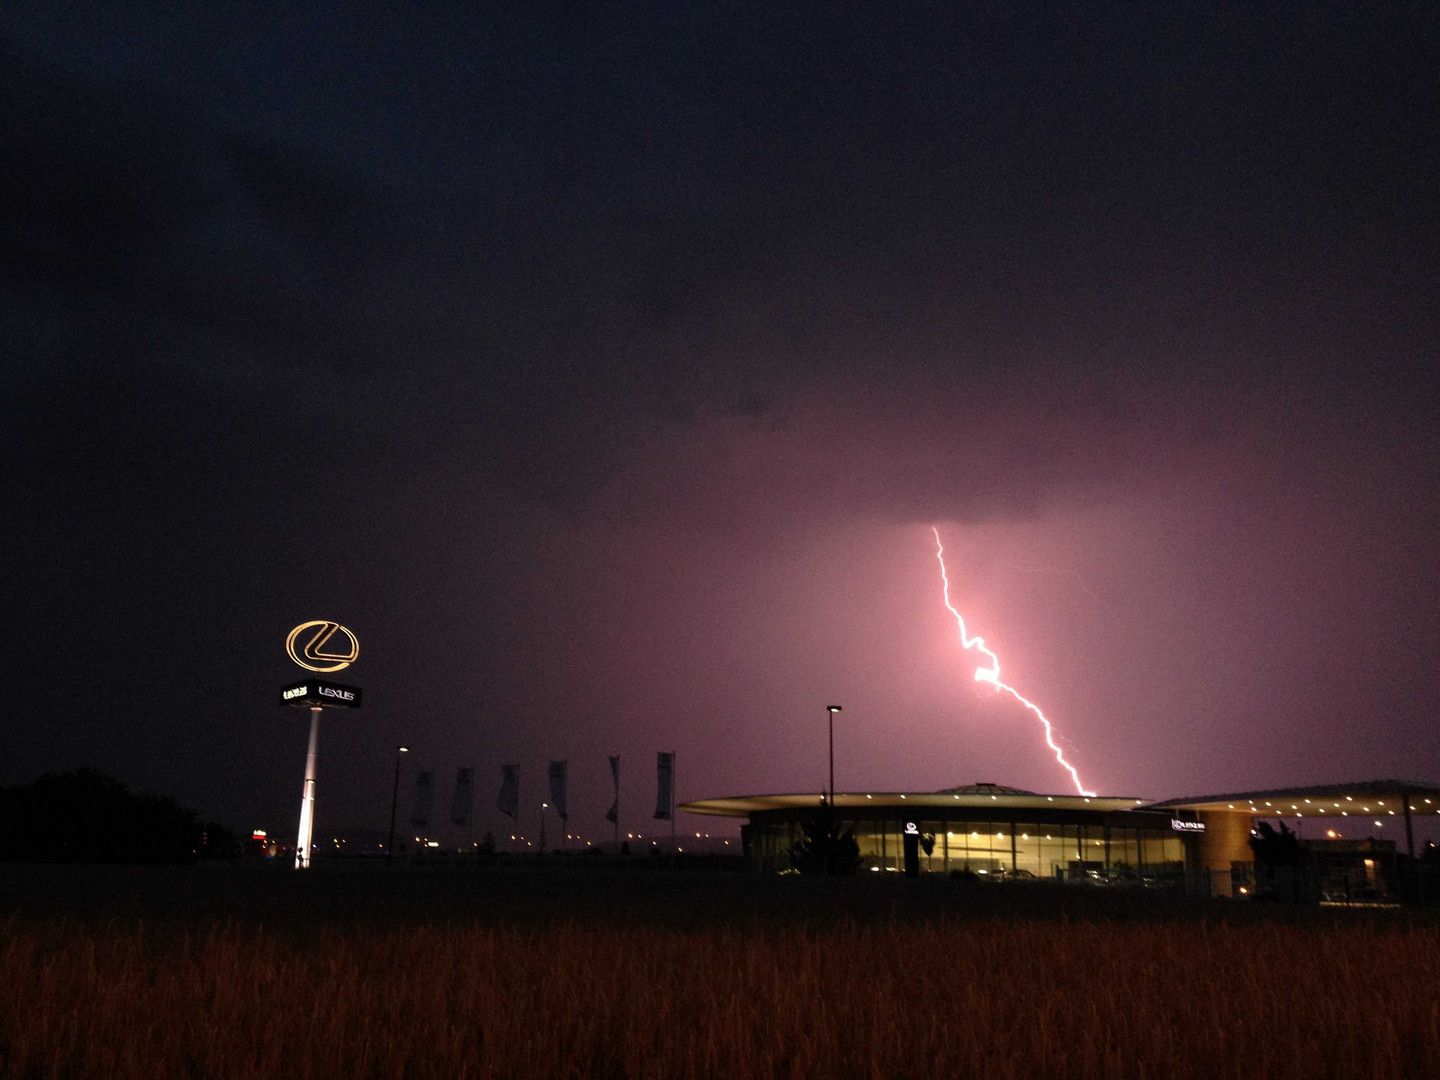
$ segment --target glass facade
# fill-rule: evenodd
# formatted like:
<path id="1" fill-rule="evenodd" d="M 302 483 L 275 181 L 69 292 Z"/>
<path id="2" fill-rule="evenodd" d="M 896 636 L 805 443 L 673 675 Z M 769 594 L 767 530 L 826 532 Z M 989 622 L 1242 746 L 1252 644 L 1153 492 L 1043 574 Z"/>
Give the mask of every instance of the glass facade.
<path id="1" fill-rule="evenodd" d="M 1183 870 L 1186 858 L 1183 837 L 1150 816 L 1123 814 L 1095 815 L 1110 820 L 1046 823 L 1034 820 L 933 819 L 917 821 L 921 836 L 919 867 L 922 874 L 958 874 L 999 879 L 1087 880 L 1105 884 L 1143 883 L 1160 874 Z M 840 829 L 853 829 L 865 872 L 904 872 L 903 820 L 882 818 L 846 820 L 841 812 Z M 747 830 L 750 862 L 759 870 L 779 871 L 790 867 L 789 850 L 802 834 L 797 816 L 756 814 Z"/>

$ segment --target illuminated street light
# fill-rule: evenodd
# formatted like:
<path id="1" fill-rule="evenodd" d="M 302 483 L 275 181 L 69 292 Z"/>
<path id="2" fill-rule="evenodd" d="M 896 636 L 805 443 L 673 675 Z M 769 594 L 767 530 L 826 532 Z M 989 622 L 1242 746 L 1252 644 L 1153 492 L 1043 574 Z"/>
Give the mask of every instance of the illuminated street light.
<path id="1" fill-rule="evenodd" d="M 829 725 L 829 803 L 833 811 L 834 791 L 833 742 L 833 715 L 843 710 L 839 705 L 826 706 Z"/>
<path id="2" fill-rule="evenodd" d="M 835 823 L 834 806 L 835 788 L 834 790 L 833 719 L 834 715 L 843 710 L 837 705 L 826 706 L 829 734 L 829 791 L 827 803 L 827 831 L 829 835 L 826 850 L 826 864 L 825 869 L 828 875 L 832 870 L 832 859 L 836 826 Z"/>

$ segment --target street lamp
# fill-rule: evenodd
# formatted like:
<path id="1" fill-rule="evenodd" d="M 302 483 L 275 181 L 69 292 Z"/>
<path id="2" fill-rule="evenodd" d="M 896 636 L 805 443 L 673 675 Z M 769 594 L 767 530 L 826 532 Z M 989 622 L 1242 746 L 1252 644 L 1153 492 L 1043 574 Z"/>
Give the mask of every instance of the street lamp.
<path id="1" fill-rule="evenodd" d="M 829 803 L 833 812 L 834 793 L 835 795 L 834 777 L 833 748 L 834 744 L 833 735 L 833 715 L 843 710 L 839 705 L 826 706 L 829 725 Z"/>
<path id="2" fill-rule="evenodd" d="M 392 790 L 392 809 L 390 822 L 389 839 L 387 847 L 387 865 L 391 863 L 393 857 L 396 811 L 398 796 L 398 780 L 400 771 L 401 755 L 408 752 L 409 748 L 405 746 L 397 746 L 393 785 Z"/>

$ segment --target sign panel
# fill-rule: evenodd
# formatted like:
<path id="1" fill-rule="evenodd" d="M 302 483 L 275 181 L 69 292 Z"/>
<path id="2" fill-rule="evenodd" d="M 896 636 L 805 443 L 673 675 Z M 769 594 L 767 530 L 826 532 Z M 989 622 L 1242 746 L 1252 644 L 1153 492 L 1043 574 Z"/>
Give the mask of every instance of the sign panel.
<path id="1" fill-rule="evenodd" d="M 361 708 L 362 690 L 357 687 L 316 679 L 309 679 L 281 688 L 281 704 L 298 708 Z"/>
<path id="2" fill-rule="evenodd" d="M 1171 824 L 1173 831 L 1182 832 L 1201 833 L 1205 832 L 1206 828 L 1205 824 L 1201 822 L 1176 819 L 1171 818 Z"/>

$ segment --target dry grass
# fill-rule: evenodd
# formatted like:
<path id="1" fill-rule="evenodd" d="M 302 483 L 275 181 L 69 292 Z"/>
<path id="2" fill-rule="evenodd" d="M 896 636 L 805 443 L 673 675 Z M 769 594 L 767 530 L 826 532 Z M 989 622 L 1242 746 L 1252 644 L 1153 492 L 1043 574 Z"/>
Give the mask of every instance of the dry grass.
<path id="1" fill-rule="evenodd" d="M 1143 923 L 939 919 L 916 924 L 796 926 L 759 930 L 559 922 L 543 926 L 411 926 L 322 930 L 311 944 L 235 921 L 198 932 L 11 916 L 0 949 L 0 1074 L 6 1077 L 285 1078 L 566 1077 L 804 1077 L 1289 1078 L 1440 1077 L 1440 931 L 1430 926 Z"/>

